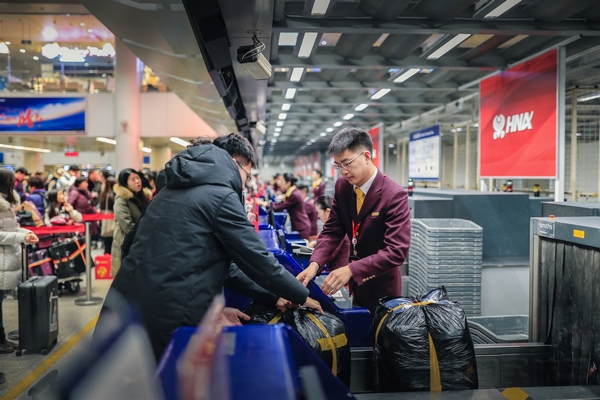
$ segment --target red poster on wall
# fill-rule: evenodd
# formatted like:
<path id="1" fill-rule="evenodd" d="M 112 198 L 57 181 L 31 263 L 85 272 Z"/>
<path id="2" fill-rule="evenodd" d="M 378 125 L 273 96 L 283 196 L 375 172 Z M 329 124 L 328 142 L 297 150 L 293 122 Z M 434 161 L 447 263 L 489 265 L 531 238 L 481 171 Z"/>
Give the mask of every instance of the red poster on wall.
<path id="1" fill-rule="evenodd" d="M 557 173 L 557 65 L 558 53 L 556 49 L 548 53 L 502 72 L 480 82 L 480 177 L 527 178 L 555 178 Z"/>
<path id="2" fill-rule="evenodd" d="M 380 170 L 382 170 L 383 162 L 382 157 L 383 159 L 383 152 L 380 150 L 383 149 L 383 124 L 378 124 L 369 129 L 368 132 L 371 135 L 373 143 L 373 150 L 374 150 L 372 155 L 373 159 L 373 164 Z"/>

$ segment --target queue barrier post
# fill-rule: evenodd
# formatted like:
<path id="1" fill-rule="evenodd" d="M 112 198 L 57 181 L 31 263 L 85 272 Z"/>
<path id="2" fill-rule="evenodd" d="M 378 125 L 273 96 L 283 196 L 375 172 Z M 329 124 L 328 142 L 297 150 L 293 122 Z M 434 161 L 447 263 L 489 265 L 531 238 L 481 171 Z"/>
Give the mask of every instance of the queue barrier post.
<path id="1" fill-rule="evenodd" d="M 103 301 L 103 299 L 99 297 L 92 297 L 92 284 L 91 267 L 92 263 L 91 254 L 91 243 L 90 222 L 85 222 L 85 238 L 86 248 L 85 252 L 86 256 L 86 294 L 85 298 L 78 298 L 74 300 L 75 305 L 81 306 L 85 306 L 101 304 Z"/>

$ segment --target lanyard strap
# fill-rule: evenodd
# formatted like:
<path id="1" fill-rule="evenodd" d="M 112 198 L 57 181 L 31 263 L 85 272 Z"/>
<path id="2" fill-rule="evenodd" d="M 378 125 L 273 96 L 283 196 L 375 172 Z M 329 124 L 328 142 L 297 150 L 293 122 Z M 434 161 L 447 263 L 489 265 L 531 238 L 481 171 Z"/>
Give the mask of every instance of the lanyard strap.
<path id="1" fill-rule="evenodd" d="M 356 224 L 354 223 L 356 222 L 352 221 L 352 241 L 354 256 L 357 256 L 356 246 L 357 242 L 357 238 L 358 232 L 360 228 L 361 224 L 361 222 L 360 222 Z"/>

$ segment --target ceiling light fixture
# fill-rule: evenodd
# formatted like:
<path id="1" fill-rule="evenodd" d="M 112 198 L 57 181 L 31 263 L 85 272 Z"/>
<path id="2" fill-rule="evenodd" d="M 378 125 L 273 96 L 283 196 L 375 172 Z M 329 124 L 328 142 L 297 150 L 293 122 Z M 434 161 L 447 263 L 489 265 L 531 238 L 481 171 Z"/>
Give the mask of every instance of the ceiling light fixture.
<path id="1" fill-rule="evenodd" d="M 322 132 L 321 131 L 320 136 L 323 137 L 327 136 L 327 133 L 326 132 Z"/>
<path id="2" fill-rule="evenodd" d="M 287 114 L 285 113 L 280 113 L 278 117 L 278 119 L 283 120 L 285 120 L 287 118 Z"/>
<path id="3" fill-rule="evenodd" d="M 334 129 L 332 128 L 328 128 L 327 127 L 326 132 L 333 132 Z"/>
<path id="4" fill-rule="evenodd" d="M 325 15 L 330 4 L 330 0 L 314 0 L 314 2 L 312 6 L 311 15 Z"/>
<path id="5" fill-rule="evenodd" d="M 464 41 L 472 35 L 469 34 L 459 34 L 453 37 L 448 36 L 429 49 L 425 52 L 426 58 L 430 60 L 434 60 L 438 59 L 444 55 Z"/>
<path id="6" fill-rule="evenodd" d="M 152 153 L 152 149 L 148 147 L 143 147 L 141 148 L 142 152 L 147 153 Z"/>
<path id="7" fill-rule="evenodd" d="M 485 3 L 482 7 L 478 8 L 476 7 L 476 11 L 472 18 L 480 18 L 487 19 L 496 18 L 505 13 L 514 7 L 523 0 L 492 0 Z"/>
<path id="8" fill-rule="evenodd" d="M 280 135 L 280 133 L 278 132 L 276 132 L 274 133 L 273 134 L 274 137 L 279 137 Z"/>
<path id="9" fill-rule="evenodd" d="M 364 103 L 359 105 L 353 110 L 357 111 L 361 111 L 367 108 L 368 106 L 368 104 Z"/>
<path id="10" fill-rule="evenodd" d="M 376 100 L 381 98 L 390 92 L 392 90 L 387 88 L 385 89 L 381 89 L 371 96 L 371 99 Z"/>
<path id="11" fill-rule="evenodd" d="M 263 139 L 262 139 L 258 141 L 258 143 L 260 146 L 264 146 L 266 143 L 267 142 Z"/>
<path id="12" fill-rule="evenodd" d="M 600 94 L 592 94 L 594 95 L 590 95 L 578 98 L 578 101 L 581 102 L 585 102 L 600 98 Z"/>
<path id="13" fill-rule="evenodd" d="M 318 34 L 319 33 L 313 32 L 308 32 L 304 34 L 303 38 L 298 54 L 298 58 L 306 58 L 310 56 L 314 47 Z"/>
<path id="14" fill-rule="evenodd" d="M 19 50 L 21 53 L 25 53 L 27 51 L 25 49 L 21 49 Z"/>
<path id="15" fill-rule="evenodd" d="M 338 127 L 344 124 L 342 123 L 344 122 L 339 121 L 337 123 L 336 121 L 333 125 L 335 126 L 333 127 Z"/>
<path id="16" fill-rule="evenodd" d="M 277 139 L 272 139 L 270 143 L 273 144 L 277 143 Z"/>
<path id="17" fill-rule="evenodd" d="M 298 33 L 296 32 L 282 32 L 279 34 L 278 45 L 281 46 L 295 46 L 297 42 Z"/>
<path id="18" fill-rule="evenodd" d="M 12 42 L 8 41 L 3 42 L 7 45 L 11 45 L 11 43 Z"/>
<path id="19" fill-rule="evenodd" d="M 345 114 L 342 118 L 342 119 L 347 120 L 349 120 L 353 118 L 354 116 L 354 114 L 348 113 L 349 114 Z"/>
<path id="20" fill-rule="evenodd" d="M 312 143 L 314 143 L 318 140 L 314 138 L 310 139 L 311 144 Z"/>
<path id="21" fill-rule="evenodd" d="M 97 137 L 96 140 L 97 141 L 106 143 L 116 145 L 117 143 L 117 141 L 116 140 L 103 137 Z"/>
<path id="22" fill-rule="evenodd" d="M 285 99 L 293 99 L 296 93 L 297 89 L 295 88 L 288 88 L 285 93 Z"/>
<path id="23" fill-rule="evenodd" d="M 276 124 L 277 127 L 282 127 L 284 124 L 284 122 L 282 121 L 278 121 Z"/>
<path id="24" fill-rule="evenodd" d="M 291 104 L 287 103 L 286 103 L 282 105 L 281 109 L 282 111 L 286 111 L 290 110 Z"/>
<path id="25" fill-rule="evenodd" d="M 177 137 L 170 137 L 170 141 L 180 145 L 184 147 L 188 147 L 190 144 L 190 142 Z"/>
<path id="26" fill-rule="evenodd" d="M 298 82 L 301 80 L 304 70 L 304 68 L 300 67 L 297 67 L 293 68 L 290 78 L 290 81 L 293 82 Z"/>
<path id="27" fill-rule="evenodd" d="M 407 80 L 416 74 L 420 72 L 420 69 L 416 68 L 411 68 L 403 73 L 393 80 L 394 83 L 401 83 Z"/>
<path id="28" fill-rule="evenodd" d="M 33 60 L 37 60 L 35 61 L 39 60 L 39 57 L 38 56 L 33 56 Z"/>
<path id="29" fill-rule="evenodd" d="M 0 148 L 6 148 L 10 149 L 21 150 L 37 152 L 46 153 L 50 153 L 51 151 L 50 149 L 36 148 L 27 147 L 21 146 L 8 145 L 4 144 L 0 144 Z"/>
<path id="30" fill-rule="evenodd" d="M 49 41 L 54 41 L 57 37 L 58 39 L 59 34 L 55 27 L 53 26 L 47 26 L 43 28 L 42 32 L 42 36 L 44 40 Z"/>
<path id="31" fill-rule="evenodd" d="M 276 132 L 281 132 L 282 128 L 278 127 L 277 127 L 273 130 Z"/>
<path id="32" fill-rule="evenodd" d="M 0 54 L 9 54 L 9 50 L 7 45 L 4 43 L 0 42 Z"/>

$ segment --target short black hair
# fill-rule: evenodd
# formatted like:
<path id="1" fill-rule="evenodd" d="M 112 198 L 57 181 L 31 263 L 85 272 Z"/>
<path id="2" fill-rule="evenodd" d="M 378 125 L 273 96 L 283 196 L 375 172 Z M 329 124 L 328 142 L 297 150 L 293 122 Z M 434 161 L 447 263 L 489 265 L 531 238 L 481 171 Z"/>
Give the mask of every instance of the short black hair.
<path id="1" fill-rule="evenodd" d="M 241 135 L 234 133 L 229 134 L 229 135 L 216 138 L 212 143 L 216 146 L 228 152 L 233 158 L 240 157 L 251 163 L 252 167 L 256 167 L 258 164 L 255 152 L 249 141 Z"/>
<path id="2" fill-rule="evenodd" d="M 297 185 L 297 188 L 301 191 L 306 191 L 308 194 L 309 190 L 308 186 L 304 184 L 299 184 L 301 185 Z"/>
<path id="3" fill-rule="evenodd" d="M 372 153 L 373 151 L 373 144 L 371 136 L 365 131 L 362 129 L 353 127 L 351 128 L 345 128 L 339 131 L 333 138 L 328 149 L 328 154 L 334 156 L 340 154 L 346 150 L 357 151 L 363 149 Z"/>
<path id="4" fill-rule="evenodd" d="M 27 182 L 29 187 L 32 187 L 38 189 L 44 189 L 45 185 L 44 186 L 44 182 L 41 177 L 35 176 L 33 176 L 29 178 Z"/>
<path id="5" fill-rule="evenodd" d="M 87 182 L 87 178 L 86 178 L 82 176 L 76 179 L 73 185 L 78 188 L 83 182 Z"/>
<path id="6" fill-rule="evenodd" d="M 332 207 L 332 202 L 333 198 L 332 197 L 327 195 L 323 195 L 316 199 L 315 204 L 315 205 L 319 205 L 320 208 L 324 210 L 333 208 Z"/>
<path id="7" fill-rule="evenodd" d="M 80 170 L 79 166 L 77 165 L 71 165 L 69 168 L 69 170 L 78 171 Z"/>
<path id="8" fill-rule="evenodd" d="M 20 167 L 15 170 L 15 173 L 19 173 L 19 172 L 24 174 L 27 175 L 28 175 L 28 171 L 24 167 Z"/>
<path id="9" fill-rule="evenodd" d="M 314 169 L 316 170 L 312 171 L 316 173 L 320 176 L 318 177 L 323 177 L 322 171 L 318 169 Z"/>
<path id="10" fill-rule="evenodd" d="M 295 185 L 297 181 L 297 179 L 293 174 L 289 173 L 285 173 L 281 175 L 286 182 L 290 182 L 293 185 Z"/>

